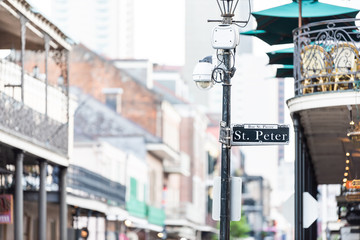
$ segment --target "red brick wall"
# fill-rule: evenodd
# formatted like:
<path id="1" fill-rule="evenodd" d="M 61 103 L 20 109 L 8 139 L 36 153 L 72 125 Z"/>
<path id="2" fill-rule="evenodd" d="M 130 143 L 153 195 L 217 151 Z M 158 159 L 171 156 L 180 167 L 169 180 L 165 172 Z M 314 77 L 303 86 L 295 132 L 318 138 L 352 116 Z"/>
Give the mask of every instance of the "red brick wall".
<path id="1" fill-rule="evenodd" d="M 123 72 L 117 68 L 108 60 L 96 54 L 80 44 L 81 45 L 74 46 L 70 54 L 69 61 L 69 76 L 70 85 L 79 87 L 86 93 L 91 95 L 105 104 L 105 94 L 103 94 L 103 88 L 123 88 L 122 98 L 121 115 L 135 122 L 154 135 L 159 135 L 160 131 L 157 131 L 157 113 L 160 108 L 161 101 L 158 95 L 148 89 L 140 83 L 129 77 Z M 44 54 L 27 52 L 25 68 L 27 72 L 31 73 L 34 66 L 38 65 L 41 74 L 45 72 Z M 53 84 L 57 83 L 57 80 L 60 75 L 60 69 L 51 58 L 49 58 L 48 69 L 48 75 L 49 83 Z"/>
<path id="2" fill-rule="evenodd" d="M 105 104 L 105 94 L 102 93 L 103 88 L 122 88 L 123 90 L 122 98 L 121 115 L 131 120 L 140 125 L 154 135 L 157 133 L 157 110 L 160 103 L 158 96 L 141 84 L 132 79 L 118 69 L 109 61 L 95 54 L 87 49 L 81 45 L 74 47 L 70 55 L 70 84 L 82 88 L 86 93 L 90 94 Z"/>

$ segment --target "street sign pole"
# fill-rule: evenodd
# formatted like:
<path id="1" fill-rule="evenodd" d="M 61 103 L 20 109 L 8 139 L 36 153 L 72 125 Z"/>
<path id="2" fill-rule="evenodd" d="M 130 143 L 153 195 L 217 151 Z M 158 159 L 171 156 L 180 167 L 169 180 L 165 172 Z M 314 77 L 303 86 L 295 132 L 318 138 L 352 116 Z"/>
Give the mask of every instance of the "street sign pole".
<path id="1" fill-rule="evenodd" d="M 222 142 L 221 161 L 221 190 L 220 213 L 220 240 L 229 240 L 230 232 L 230 162 L 231 146 L 230 141 Z M 223 50 L 223 58 L 225 67 L 225 71 L 223 83 L 223 91 L 222 114 L 222 123 L 224 128 L 229 130 L 231 126 L 231 117 L 230 113 L 231 105 L 231 89 L 230 64 L 231 54 L 230 50 Z"/>

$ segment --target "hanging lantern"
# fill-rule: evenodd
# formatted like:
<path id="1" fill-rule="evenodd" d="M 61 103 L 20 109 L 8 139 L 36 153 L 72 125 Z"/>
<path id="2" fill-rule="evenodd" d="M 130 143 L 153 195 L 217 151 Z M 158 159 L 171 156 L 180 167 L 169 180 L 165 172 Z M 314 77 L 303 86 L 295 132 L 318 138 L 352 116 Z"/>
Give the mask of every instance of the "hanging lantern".
<path id="1" fill-rule="evenodd" d="M 355 124 L 352 120 L 350 123 L 350 126 L 348 130 L 347 135 L 352 142 L 355 143 L 360 142 L 360 122 L 357 124 Z"/>

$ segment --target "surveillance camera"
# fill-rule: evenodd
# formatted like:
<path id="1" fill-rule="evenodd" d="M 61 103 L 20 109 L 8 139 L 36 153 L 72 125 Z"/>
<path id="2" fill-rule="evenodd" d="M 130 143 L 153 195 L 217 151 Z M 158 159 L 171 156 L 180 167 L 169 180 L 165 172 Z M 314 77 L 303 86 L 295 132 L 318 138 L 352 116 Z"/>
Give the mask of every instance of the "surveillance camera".
<path id="1" fill-rule="evenodd" d="M 193 79 L 198 87 L 201 89 L 205 89 L 203 90 L 210 89 L 214 84 L 214 82 L 212 78 L 212 74 L 214 67 L 212 63 L 212 58 L 213 57 L 209 56 L 198 62 L 195 67 L 193 73 Z"/>
<path id="2" fill-rule="evenodd" d="M 240 40 L 240 34 L 237 26 L 233 25 L 223 24 L 217 26 L 213 29 L 212 38 L 212 45 L 214 49 L 234 49 L 239 44 Z"/>

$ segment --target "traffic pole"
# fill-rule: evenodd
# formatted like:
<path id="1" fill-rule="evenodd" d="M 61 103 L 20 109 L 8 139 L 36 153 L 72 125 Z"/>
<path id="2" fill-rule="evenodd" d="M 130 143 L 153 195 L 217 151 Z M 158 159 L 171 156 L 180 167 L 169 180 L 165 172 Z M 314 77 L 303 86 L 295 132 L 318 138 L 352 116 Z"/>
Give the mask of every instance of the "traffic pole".
<path id="1" fill-rule="evenodd" d="M 228 143 L 222 143 L 221 160 L 221 189 L 220 212 L 220 240 L 229 240 L 230 234 L 230 172 L 231 150 L 231 146 L 230 141 L 225 141 Z M 231 55 L 231 50 L 223 50 L 223 59 L 225 67 L 223 83 L 223 91 L 222 114 L 222 121 L 225 125 L 225 129 L 230 129 L 231 125 L 231 69 L 230 65 Z"/>

